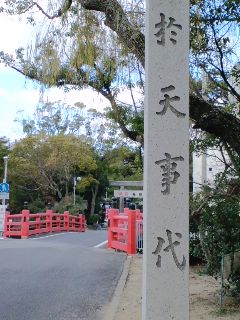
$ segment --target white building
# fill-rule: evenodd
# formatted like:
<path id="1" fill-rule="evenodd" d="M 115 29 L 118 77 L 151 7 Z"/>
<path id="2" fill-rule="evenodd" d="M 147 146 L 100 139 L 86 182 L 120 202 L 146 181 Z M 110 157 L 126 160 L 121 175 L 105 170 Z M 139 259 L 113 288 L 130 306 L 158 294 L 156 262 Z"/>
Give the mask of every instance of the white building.
<path id="1" fill-rule="evenodd" d="M 195 152 L 193 155 L 193 192 L 195 193 L 201 191 L 201 188 L 205 185 L 212 186 L 213 188 L 214 184 L 214 181 L 217 173 L 222 172 L 224 171 L 225 167 L 225 166 L 221 152 L 218 150 L 208 150 L 207 152 L 199 155 L 198 156 Z"/>
<path id="2" fill-rule="evenodd" d="M 199 154 L 193 153 L 193 193 L 199 192 L 204 185 L 214 186 L 214 181 L 217 173 L 225 171 L 225 161 L 230 162 L 229 157 L 225 151 L 223 155 L 219 150 L 208 149 L 205 153 Z M 240 75 L 238 79 L 237 77 L 232 75 L 229 80 L 231 85 L 233 85 L 236 91 L 240 93 Z M 203 78 L 202 82 L 203 88 L 203 96 L 206 100 L 207 98 L 204 92 L 207 87 L 207 78 L 205 73 L 203 71 Z M 232 94 L 229 94 L 229 103 L 232 104 L 239 102 Z M 236 72 L 240 71 L 240 64 L 238 64 L 232 69 Z"/>

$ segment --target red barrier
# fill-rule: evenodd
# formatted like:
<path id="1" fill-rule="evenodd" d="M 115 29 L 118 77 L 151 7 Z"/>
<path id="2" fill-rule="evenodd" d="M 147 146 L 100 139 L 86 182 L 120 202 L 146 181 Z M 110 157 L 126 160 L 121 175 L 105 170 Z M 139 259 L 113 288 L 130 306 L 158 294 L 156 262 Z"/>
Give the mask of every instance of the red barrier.
<path id="1" fill-rule="evenodd" d="M 136 254 L 136 210 L 128 210 L 123 214 L 119 214 L 119 210 L 115 209 L 110 209 L 109 214 L 108 238 L 108 248 L 113 249 L 120 250 L 126 252 L 130 255 Z"/>
<path id="2" fill-rule="evenodd" d="M 84 215 L 75 216 L 71 215 L 66 211 L 62 214 L 53 213 L 53 210 L 48 210 L 44 213 L 30 214 L 29 210 L 22 210 L 22 213 L 20 214 L 11 215 L 10 213 L 5 213 L 4 237 L 20 237 L 23 239 L 33 235 L 37 235 L 45 233 L 68 231 L 81 232 L 85 232 L 85 228 L 86 224 Z"/>

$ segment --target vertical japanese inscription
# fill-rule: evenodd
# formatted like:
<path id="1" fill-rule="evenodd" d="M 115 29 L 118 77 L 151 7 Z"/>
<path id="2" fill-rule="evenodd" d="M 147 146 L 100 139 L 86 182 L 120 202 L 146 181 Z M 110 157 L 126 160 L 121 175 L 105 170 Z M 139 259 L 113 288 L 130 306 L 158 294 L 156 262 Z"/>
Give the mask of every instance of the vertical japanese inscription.
<path id="1" fill-rule="evenodd" d="M 184 158 L 182 156 L 172 157 L 170 153 L 165 152 L 165 158 L 160 160 L 155 161 L 155 165 L 160 165 L 160 169 L 162 170 L 162 177 L 161 184 L 163 188 L 160 192 L 164 195 L 170 195 L 171 191 L 170 184 L 176 184 L 181 175 L 178 171 L 176 171 L 178 161 L 184 161 Z M 166 43 L 167 36 L 172 43 L 172 44 L 176 45 L 177 43 L 176 36 L 177 38 L 177 30 L 183 30 L 182 25 L 176 23 L 176 19 L 170 16 L 167 21 L 165 13 L 160 12 L 160 22 L 155 24 L 155 28 L 159 29 L 157 33 L 153 34 L 157 37 L 157 44 L 165 47 Z M 164 116 L 169 109 L 177 118 L 185 118 L 186 113 L 181 112 L 175 107 L 175 103 L 180 101 L 182 99 L 176 95 L 170 95 L 170 91 L 171 92 L 175 90 L 175 86 L 171 85 L 164 87 L 160 88 L 164 98 L 159 100 L 159 105 L 163 106 L 162 110 L 155 112 L 159 116 Z M 162 251 L 167 252 L 171 251 L 175 263 L 178 268 L 183 271 L 186 266 L 186 260 L 184 256 L 182 263 L 179 262 L 177 256 L 175 252 L 175 246 L 177 246 L 181 243 L 177 241 L 173 242 L 172 239 L 172 233 L 168 228 L 166 231 L 168 239 L 169 245 Z M 161 267 L 161 255 L 159 254 L 165 242 L 163 238 L 157 236 L 158 242 L 157 246 L 153 254 L 158 255 L 158 258 L 156 264 L 157 267 Z M 176 237 L 182 238 L 182 233 L 175 233 Z"/>
<path id="2" fill-rule="evenodd" d="M 166 158 L 161 160 L 155 161 L 155 164 L 159 165 L 163 172 L 162 175 L 162 187 L 164 187 L 166 188 L 160 192 L 165 195 L 170 194 L 170 185 L 172 184 L 176 184 L 177 181 L 180 176 L 180 173 L 179 173 L 175 170 L 177 166 L 177 165 L 176 161 L 184 161 L 184 158 L 181 156 L 172 158 L 170 154 L 169 153 L 165 153 Z"/>
<path id="3" fill-rule="evenodd" d="M 169 253 L 167 252 L 171 251 L 173 259 L 178 269 L 179 268 L 182 272 L 186 267 L 186 259 L 183 255 L 182 263 L 180 263 L 178 259 L 175 251 L 175 247 L 180 245 L 180 242 L 178 241 L 174 241 L 173 243 L 172 237 L 172 233 L 171 231 L 167 229 L 166 231 L 169 245 L 163 249 L 163 251 Z M 156 248 L 154 252 L 151 253 L 158 256 L 157 260 L 156 265 L 158 268 L 161 268 L 161 257 L 160 253 L 165 242 L 165 241 L 163 238 L 159 237 L 157 237 L 158 243 Z M 176 237 L 180 239 L 182 238 L 182 234 L 180 233 L 175 233 Z"/>
<path id="4" fill-rule="evenodd" d="M 178 101 L 180 101 L 181 100 L 179 96 L 175 96 L 171 97 L 166 93 L 173 90 L 175 90 L 175 87 L 172 85 L 169 86 L 161 89 L 161 92 L 164 93 L 164 99 L 160 100 L 158 104 L 163 105 L 163 109 L 159 112 L 156 112 L 157 116 L 158 115 L 164 116 L 167 111 L 167 109 L 170 109 L 177 117 L 182 118 L 186 116 L 186 114 L 178 111 L 174 106 L 172 106 L 171 102 Z"/>
<path id="5" fill-rule="evenodd" d="M 169 22 L 166 21 L 166 17 L 165 14 L 161 13 L 160 14 L 160 22 L 155 24 L 155 28 L 160 30 L 158 32 L 154 34 L 157 38 L 161 38 L 159 39 L 157 39 L 157 44 L 164 46 L 165 46 L 166 42 L 166 34 L 168 30 L 166 29 L 169 29 L 169 39 L 175 46 L 177 42 L 176 38 L 177 34 L 176 30 L 182 30 L 182 25 L 174 23 L 176 22 L 176 19 L 172 17 L 170 17 L 168 18 Z"/>

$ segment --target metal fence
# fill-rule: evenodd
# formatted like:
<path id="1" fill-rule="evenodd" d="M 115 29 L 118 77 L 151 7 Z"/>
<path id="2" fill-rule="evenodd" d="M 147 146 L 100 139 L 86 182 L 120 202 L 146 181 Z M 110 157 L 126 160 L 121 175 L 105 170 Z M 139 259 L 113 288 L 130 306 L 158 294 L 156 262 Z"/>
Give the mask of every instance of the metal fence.
<path id="1" fill-rule="evenodd" d="M 136 238 L 137 252 L 139 253 L 143 253 L 143 220 L 137 220 L 136 223 Z"/>

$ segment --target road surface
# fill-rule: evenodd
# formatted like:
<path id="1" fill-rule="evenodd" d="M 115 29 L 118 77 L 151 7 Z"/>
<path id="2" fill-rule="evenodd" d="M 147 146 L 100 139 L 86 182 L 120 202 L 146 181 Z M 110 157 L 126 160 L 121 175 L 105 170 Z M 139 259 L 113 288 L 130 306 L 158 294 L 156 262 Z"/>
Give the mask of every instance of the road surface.
<path id="1" fill-rule="evenodd" d="M 94 247 L 106 240 L 108 234 L 103 230 L 98 231 L 88 231 L 84 233 L 67 233 L 46 237 L 23 240 L 9 239 L 0 241 L 0 320 L 101 320 L 101 309 L 110 301 L 122 271 L 125 255 L 106 250 L 104 247 Z"/>

